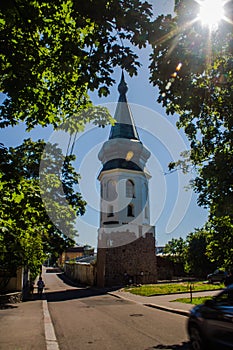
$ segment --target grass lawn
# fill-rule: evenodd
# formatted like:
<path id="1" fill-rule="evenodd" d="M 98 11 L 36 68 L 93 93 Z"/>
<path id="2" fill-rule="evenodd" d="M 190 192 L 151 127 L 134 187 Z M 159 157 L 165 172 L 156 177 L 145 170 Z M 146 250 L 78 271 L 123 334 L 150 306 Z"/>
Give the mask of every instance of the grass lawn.
<path id="1" fill-rule="evenodd" d="M 193 297 L 192 299 L 192 303 L 190 298 L 181 298 L 174 300 L 170 301 L 172 302 L 176 302 L 174 301 L 179 302 L 186 303 L 196 305 L 202 304 L 207 300 L 211 299 L 211 297 L 210 296 L 206 296 L 204 297 Z"/>
<path id="2" fill-rule="evenodd" d="M 125 288 L 124 290 L 133 294 L 141 295 L 144 296 L 148 296 L 165 294 L 169 294 L 183 292 L 189 292 L 190 290 L 190 284 L 186 282 L 182 282 L 178 283 L 171 283 L 157 284 L 136 286 L 130 286 Z M 194 292 L 199 291 L 214 290 L 222 288 L 224 288 L 224 284 L 210 284 L 202 282 L 195 282 L 191 284 Z"/>

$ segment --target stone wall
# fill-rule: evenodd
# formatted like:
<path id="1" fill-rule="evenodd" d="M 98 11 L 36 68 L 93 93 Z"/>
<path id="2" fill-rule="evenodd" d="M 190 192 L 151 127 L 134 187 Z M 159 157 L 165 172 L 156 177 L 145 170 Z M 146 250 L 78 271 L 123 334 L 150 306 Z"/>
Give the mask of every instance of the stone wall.
<path id="1" fill-rule="evenodd" d="M 65 275 L 66 275 L 72 280 L 77 282 L 78 283 L 87 285 L 92 286 L 96 284 L 96 266 L 89 263 L 75 263 L 73 264 L 65 263 L 64 268 Z"/>
<path id="2" fill-rule="evenodd" d="M 0 308 L 4 307 L 2 306 L 8 304 L 13 304 L 22 302 L 22 292 L 13 292 L 15 293 L 0 294 Z"/>
<path id="3" fill-rule="evenodd" d="M 111 248 L 99 248 L 97 254 L 97 284 L 99 287 L 110 286 L 124 285 L 130 282 L 138 284 L 148 284 L 157 282 L 157 270 L 155 250 L 155 236 L 151 233 L 146 233 L 145 235 L 128 244 Z"/>
<path id="4" fill-rule="evenodd" d="M 161 256 L 157 256 L 157 260 L 158 276 L 158 280 L 167 280 L 172 279 L 175 277 L 182 277 L 185 275 L 184 270 L 183 264 L 174 263 L 166 257 Z"/>
<path id="5" fill-rule="evenodd" d="M 0 276 L 0 285 L 4 287 L 0 289 L 2 289 L 8 291 L 22 291 L 23 287 L 24 271 L 25 270 L 21 267 L 15 271 L 15 275 L 14 276 L 10 275 L 7 271 L 1 271 Z M 6 281 L 8 283 L 3 283 Z"/>

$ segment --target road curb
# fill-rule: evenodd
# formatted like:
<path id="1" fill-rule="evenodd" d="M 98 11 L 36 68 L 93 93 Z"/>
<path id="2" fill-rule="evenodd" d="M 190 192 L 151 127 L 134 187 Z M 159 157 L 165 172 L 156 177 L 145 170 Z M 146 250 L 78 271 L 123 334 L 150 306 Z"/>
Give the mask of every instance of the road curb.
<path id="1" fill-rule="evenodd" d="M 49 350 L 59 350 L 59 346 L 57 340 L 52 322 L 48 308 L 47 300 L 42 300 L 43 304 L 42 303 L 43 307 L 44 323 L 45 338 L 46 344 L 46 349 Z"/>
<path id="2" fill-rule="evenodd" d="M 177 309 L 175 309 L 159 305 L 150 303 L 145 303 L 136 301 L 121 295 L 113 293 L 114 292 L 108 292 L 108 294 L 120 299 L 124 299 L 135 303 L 139 303 L 142 305 L 153 308 L 168 312 L 179 314 L 183 316 L 188 317 L 190 313 L 191 312 L 183 310 Z"/>
<path id="3" fill-rule="evenodd" d="M 181 309 L 175 309 L 154 304 L 144 303 L 143 305 L 148 307 L 155 308 L 160 310 L 169 312 L 179 314 L 183 316 L 184 316 L 188 317 L 190 313 L 188 312 L 190 311 L 179 310 Z"/>

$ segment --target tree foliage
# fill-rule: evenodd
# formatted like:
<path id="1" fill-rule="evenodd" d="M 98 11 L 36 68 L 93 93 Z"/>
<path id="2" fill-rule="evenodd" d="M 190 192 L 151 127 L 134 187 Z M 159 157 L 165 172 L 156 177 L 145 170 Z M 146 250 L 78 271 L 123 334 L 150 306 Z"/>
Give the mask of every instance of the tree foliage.
<path id="1" fill-rule="evenodd" d="M 91 106 L 88 95 L 89 91 L 97 90 L 100 97 L 109 94 L 109 88 L 114 81 L 111 75 L 115 66 L 119 65 L 131 75 L 136 74 L 139 63 L 137 54 L 133 51 L 132 47 L 143 47 L 147 43 L 150 19 L 152 12 L 149 3 L 138 0 L 108 0 L 95 1 L 91 0 L 80 1 L 68 0 L 37 1 L 15 0 L 2 0 L 0 12 L 0 32 L 1 54 L 0 58 L 1 68 L 0 91 L 7 95 L 0 112 L 1 127 L 15 124 L 20 120 L 25 121 L 29 129 L 38 124 L 44 126 L 51 124 L 55 126 L 84 108 Z M 129 46 L 129 42 L 133 45 Z"/>
<path id="2" fill-rule="evenodd" d="M 74 235 L 77 234 L 74 221 L 77 215 L 82 215 L 85 210 L 85 203 L 75 188 L 79 181 L 79 177 L 72 166 L 73 156 L 63 157 L 60 149 L 53 145 L 50 148 L 50 153 L 46 154 L 45 159 L 46 163 L 47 185 L 46 189 L 40 186 L 39 175 L 39 171 L 40 161 L 45 144 L 44 141 L 33 142 L 32 140 L 28 139 L 19 147 L 7 149 L 2 146 L 0 150 L 0 176 L 1 180 L 0 185 L 1 196 L 0 219 L 0 250 L 1 266 L 6 268 L 11 271 L 20 266 L 28 266 L 32 271 L 36 271 L 43 261 L 47 253 L 59 253 L 68 247 L 74 244 Z M 43 190 L 49 193 L 51 205 L 51 210 L 56 210 L 59 214 L 58 219 L 55 226 L 48 215 L 49 211 L 45 207 L 41 197 Z M 58 175 L 61 179 L 63 188 L 63 193 L 57 191 L 56 184 Z M 66 230 L 69 234 L 65 236 L 62 230 Z M 64 205 L 64 199 L 69 202 L 69 205 Z M 63 168 L 59 169 L 62 160 Z"/>
<path id="3" fill-rule="evenodd" d="M 193 232 L 189 233 L 185 239 L 181 238 L 174 238 L 165 245 L 164 252 L 172 262 L 183 264 L 185 272 L 194 276 L 199 277 L 206 278 L 207 274 L 214 270 L 217 266 L 224 266 L 222 263 L 218 265 L 219 261 L 213 256 L 211 260 L 209 249 L 211 249 L 209 245 L 209 231 L 202 229 L 197 229 Z"/>
<path id="4" fill-rule="evenodd" d="M 75 115 L 74 123 L 69 124 L 65 123 L 64 128 L 75 133 L 88 121 L 94 120 L 102 125 L 109 119 L 109 115 L 102 109 L 100 114 L 92 105 L 88 95 L 90 91 L 98 91 L 99 96 L 106 96 L 109 92 L 109 88 L 114 82 L 111 76 L 114 68 L 118 65 L 125 69 L 131 76 L 136 73 L 140 64 L 134 49 L 143 47 L 149 42 L 152 47 L 150 70 L 152 84 L 158 87 L 159 93 L 158 101 L 166 108 L 167 114 L 179 114 L 178 128 L 183 128 L 190 142 L 190 152 L 185 155 L 186 159 L 177 163 L 187 172 L 187 156 L 192 165 L 196 166 L 197 176 L 193 181 L 193 187 L 199 195 L 198 204 L 210 208 L 210 223 L 220 235 L 216 235 L 214 229 L 208 230 L 215 243 L 207 247 L 211 258 L 223 261 L 222 255 L 217 253 L 228 234 L 232 237 L 233 209 L 233 118 L 232 113 L 233 95 L 233 33 L 232 29 L 233 11 L 232 1 L 226 2 L 225 9 L 229 20 L 221 22 L 217 30 L 211 32 L 197 20 L 198 2 L 194 0 L 175 0 L 175 16 L 160 16 L 152 22 L 152 8 L 148 3 L 138 0 L 106 0 L 94 1 L 54 0 L 50 1 L 2 0 L 0 11 L 0 36 L 1 50 L 0 61 L 1 67 L 0 90 L 6 97 L 0 108 L 0 127 L 14 125 L 19 121 L 24 121 L 29 129 L 39 124 L 43 126 L 50 124 L 55 127 Z M 37 217 L 43 222 L 38 227 L 38 231 L 47 233 L 43 235 L 51 238 L 52 226 L 45 226 L 51 221 L 47 216 L 60 209 L 55 231 L 59 236 L 64 224 L 68 231 L 73 232 L 72 221 L 76 215 L 75 208 L 79 215 L 83 210 L 82 198 L 70 187 L 79 180 L 69 163 L 72 159 L 64 161 L 63 179 L 64 187 L 60 183 L 61 173 L 54 161 L 62 155 L 51 146 L 52 155 L 54 151 L 56 156 L 44 160 L 44 185 L 41 192 L 51 189 L 46 213 L 39 193 L 38 180 L 38 145 L 34 144 L 28 153 L 26 143 L 16 150 L 1 148 L 1 189 L 2 194 L 1 221 L 2 233 L 7 232 L 26 239 L 25 228 L 30 236 L 32 224 L 36 229 Z M 63 204 L 64 194 L 70 202 L 69 210 Z M 7 248 L 1 237 L 2 251 Z M 15 260 L 23 261 L 18 253 Z M 169 168 L 173 168 L 178 164 L 172 163 Z M 9 205 L 15 209 L 12 215 Z M 70 221 L 63 220 L 68 214 Z M 37 246 L 45 244 L 39 240 Z M 23 155 L 25 151 L 27 155 L 27 161 Z M 223 260 L 229 261 L 230 255 Z M 36 244 L 36 237 L 31 244 Z M 211 249 L 215 250 L 211 256 Z"/>
<path id="5" fill-rule="evenodd" d="M 199 277 L 206 278 L 207 274 L 217 268 L 217 261 L 212 262 L 208 256 L 207 252 L 208 240 L 208 235 L 206 231 L 201 229 L 196 229 L 195 232 L 188 234 L 186 239 L 185 258 L 185 271 L 195 276 Z"/>
<path id="6" fill-rule="evenodd" d="M 228 20 L 222 20 L 217 28 L 211 31 L 208 27 L 203 26 L 197 17 L 199 10 L 199 2 L 194 0 L 175 0 L 175 16 L 160 16 L 154 22 L 154 29 L 150 36 L 150 42 L 153 47 L 153 52 L 151 56 L 151 82 L 159 88 L 159 94 L 158 101 L 165 107 L 168 114 L 178 114 L 179 118 L 176 126 L 183 128 L 190 142 L 189 165 L 194 166 L 197 175 L 192 184 L 194 189 L 199 195 L 198 204 L 208 208 L 210 212 L 210 220 L 214 220 L 214 225 L 221 220 L 221 229 L 218 229 L 219 237 L 212 231 L 215 244 L 210 245 L 209 251 L 216 248 L 223 243 L 221 236 L 226 231 L 232 236 L 233 211 L 233 119 L 232 111 L 233 107 L 233 33 L 232 29 L 233 9 L 232 1 L 225 2 L 225 12 Z M 177 165 L 187 170 L 187 158 L 185 162 L 181 161 L 170 164 L 170 169 L 174 169 Z M 222 229 L 225 221 L 226 228 Z M 228 255 L 228 260 L 233 255 Z"/>
<path id="7" fill-rule="evenodd" d="M 217 31 L 210 36 L 207 28 L 203 28 L 199 21 L 195 21 L 198 11 L 198 3 L 192 0 L 186 1 L 176 1 L 176 17 L 162 16 L 155 21 L 155 28 L 156 37 L 155 41 L 150 40 L 154 46 L 151 67 L 151 81 L 159 87 L 159 101 L 165 106 L 168 113 L 178 113 L 180 117 L 177 125 L 184 129 L 190 141 L 191 150 L 190 157 L 191 163 L 201 168 L 200 180 L 204 178 L 208 182 L 199 184 L 197 178 L 196 188 L 198 192 L 202 193 L 201 186 L 206 192 L 200 198 L 200 204 L 211 204 L 217 196 L 212 190 L 221 192 L 222 176 L 232 179 L 232 163 L 232 127 L 233 123 L 232 110 L 233 58 L 232 54 L 233 42 L 232 25 L 226 22 L 222 22 Z M 222 185 L 230 196 L 232 181 Z M 208 192 L 207 186 L 211 184 L 215 173 L 216 181 Z M 225 163 L 224 172 L 221 168 Z M 158 34 L 160 39 L 156 38 Z"/>
<path id="8" fill-rule="evenodd" d="M 176 263 L 185 263 L 185 254 L 184 256 L 185 248 L 186 244 L 184 239 L 181 237 L 177 239 L 175 238 L 173 238 L 165 245 L 164 252 L 168 256 L 170 260 Z"/>
<path id="9" fill-rule="evenodd" d="M 84 124 L 91 121 L 101 126 L 111 119 L 106 109 L 93 107 L 88 92 L 96 90 L 100 96 L 108 95 L 110 86 L 115 82 L 111 76 L 115 67 L 120 66 L 131 75 L 137 74 L 137 69 L 140 65 L 135 49 L 144 47 L 147 43 L 152 9 L 148 3 L 138 0 L 104 0 L 94 1 L 54 0 L 50 1 L 2 0 L 0 10 L 0 38 L 1 48 L 0 63 L 1 69 L 0 90 L 6 98 L 0 107 L 0 127 L 13 126 L 20 121 L 24 121 L 28 130 L 39 124 L 43 126 L 51 125 L 55 127 L 62 124 L 62 128 L 73 135 L 84 128 Z M 79 179 L 70 162 L 75 159 L 71 156 L 64 158 L 60 150 L 53 145 L 46 146 L 47 152 L 41 159 L 44 142 L 40 141 L 34 143 L 27 139 L 20 147 L 7 149 L 2 146 L 0 152 L 0 189 L 2 197 L 0 212 L 1 230 L 0 242 L 1 260 L 8 269 L 25 264 L 32 269 L 42 261 L 46 252 L 58 252 L 73 242 L 71 238 L 75 234 L 74 221 L 77 215 L 83 214 L 85 203 L 75 189 Z M 39 184 L 39 168 L 40 170 L 40 187 Z"/>
<path id="10" fill-rule="evenodd" d="M 229 270 L 233 268 L 233 263 L 232 259 L 233 255 L 233 226 L 232 219 L 228 216 L 224 217 L 222 216 L 220 217 L 216 217 L 211 220 L 206 226 L 208 234 L 208 239 L 209 243 L 207 247 L 207 254 L 210 260 L 215 262 L 218 267 L 222 267 L 226 270 Z"/>

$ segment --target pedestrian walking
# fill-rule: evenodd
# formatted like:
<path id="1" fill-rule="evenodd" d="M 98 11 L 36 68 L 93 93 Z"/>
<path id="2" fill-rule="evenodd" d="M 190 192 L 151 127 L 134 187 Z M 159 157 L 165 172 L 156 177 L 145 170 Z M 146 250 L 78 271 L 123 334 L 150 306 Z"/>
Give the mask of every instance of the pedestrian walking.
<path id="1" fill-rule="evenodd" d="M 45 285 L 44 281 L 43 281 L 41 276 L 40 275 L 38 282 L 37 281 L 38 294 L 41 299 L 43 291 L 43 290 L 45 286 Z"/>

